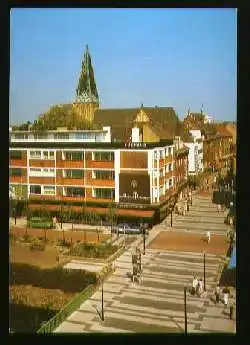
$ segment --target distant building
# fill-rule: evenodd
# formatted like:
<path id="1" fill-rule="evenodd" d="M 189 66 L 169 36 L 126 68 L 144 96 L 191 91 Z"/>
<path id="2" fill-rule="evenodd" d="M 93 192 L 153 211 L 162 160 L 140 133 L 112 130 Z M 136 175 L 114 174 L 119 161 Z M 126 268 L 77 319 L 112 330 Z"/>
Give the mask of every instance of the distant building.
<path id="1" fill-rule="evenodd" d="M 195 175 L 203 171 L 203 139 L 200 130 L 190 130 L 190 134 L 192 135 L 192 139 L 187 142 L 185 142 L 185 147 L 186 145 L 189 149 L 188 160 L 188 174 L 191 175 Z"/>
<path id="2" fill-rule="evenodd" d="M 214 117 L 207 115 L 205 115 L 204 118 L 204 122 L 205 124 L 209 124 L 214 123 L 215 119 L 214 121 Z"/>
<path id="3" fill-rule="evenodd" d="M 233 162 L 232 141 L 232 137 L 228 135 L 218 133 L 215 135 L 206 136 L 203 142 L 204 162 L 204 170 L 211 171 L 215 172 L 216 171 L 223 175 L 227 174 L 228 171 L 233 170 Z"/>

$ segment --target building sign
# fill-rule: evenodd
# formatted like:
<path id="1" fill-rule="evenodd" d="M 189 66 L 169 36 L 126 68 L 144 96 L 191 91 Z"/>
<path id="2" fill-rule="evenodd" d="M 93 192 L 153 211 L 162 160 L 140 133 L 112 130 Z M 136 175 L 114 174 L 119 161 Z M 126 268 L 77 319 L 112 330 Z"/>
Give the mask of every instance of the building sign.
<path id="1" fill-rule="evenodd" d="M 119 198 L 120 202 L 136 203 L 141 204 L 150 204 L 150 178 L 147 172 L 130 172 L 122 173 L 122 171 L 119 175 L 119 186 L 120 194 Z"/>
<path id="2" fill-rule="evenodd" d="M 126 143 L 125 146 L 125 147 L 130 148 L 145 148 L 147 147 L 146 143 L 136 142 L 128 142 L 130 143 Z"/>

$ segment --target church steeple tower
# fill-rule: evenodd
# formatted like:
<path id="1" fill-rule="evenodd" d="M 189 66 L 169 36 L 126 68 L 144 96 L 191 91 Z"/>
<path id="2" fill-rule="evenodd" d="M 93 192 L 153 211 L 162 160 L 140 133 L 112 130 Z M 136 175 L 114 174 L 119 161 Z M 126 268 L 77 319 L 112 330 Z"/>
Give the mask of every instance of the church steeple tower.
<path id="1" fill-rule="evenodd" d="M 87 45 L 84 53 L 84 57 L 82 63 L 81 71 L 76 90 L 76 98 L 74 103 L 74 107 L 77 113 L 78 119 L 79 121 L 84 120 L 91 122 L 93 119 L 95 110 L 99 108 L 99 98 L 95 80 L 93 67 L 92 64 L 91 57 L 89 52 L 88 45 Z"/>
<path id="2" fill-rule="evenodd" d="M 89 52 L 88 45 L 87 44 L 86 49 L 84 54 L 84 58 L 82 62 L 82 66 L 80 75 L 77 88 L 76 91 L 76 101 L 80 103 L 98 103 L 99 105 L 99 98 L 95 80 L 93 67 L 92 66 L 91 57 Z"/>

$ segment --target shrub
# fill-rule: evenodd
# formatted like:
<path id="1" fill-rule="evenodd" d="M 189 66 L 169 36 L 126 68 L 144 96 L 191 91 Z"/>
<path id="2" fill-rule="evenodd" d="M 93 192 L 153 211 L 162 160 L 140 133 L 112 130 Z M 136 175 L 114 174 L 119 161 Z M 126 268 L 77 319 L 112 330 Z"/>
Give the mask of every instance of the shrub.
<path id="1" fill-rule="evenodd" d="M 69 247 L 67 248 L 71 247 L 71 243 L 68 241 L 62 239 L 58 239 L 56 244 L 59 246 L 60 246 Z"/>
<path id="2" fill-rule="evenodd" d="M 107 258 L 118 250 L 118 246 L 114 246 L 110 243 L 97 244 L 85 243 L 78 243 L 74 245 L 74 246 L 70 251 L 70 255 L 76 256 L 80 256 L 90 258 L 102 258 L 106 259 Z"/>
<path id="3" fill-rule="evenodd" d="M 32 242 L 33 238 L 32 236 L 28 234 L 24 234 L 23 238 L 24 242 L 28 242 L 28 243 Z"/>
<path id="4" fill-rule="evenodd" d="M 44 251 L 45 249 L 45 244 L 38 240 L 39 239 L 34 239 L 30 244 L 30 249 L 33 250 L 39 250 Z"/>

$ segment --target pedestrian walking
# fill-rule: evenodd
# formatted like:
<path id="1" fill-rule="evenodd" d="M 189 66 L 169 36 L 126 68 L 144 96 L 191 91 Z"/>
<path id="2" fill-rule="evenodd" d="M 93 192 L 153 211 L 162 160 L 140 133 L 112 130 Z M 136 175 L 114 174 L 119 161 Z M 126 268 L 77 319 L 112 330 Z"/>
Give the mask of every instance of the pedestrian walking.
<path id="1" fill-rule="evenodd" d="M 137 277 L 138 273 L 138 268 L 137 264 L 133 264 L 133 268 L 132 279 L 133 283 Z"/>
<path id="2" fill-rule="evenodd" d="M 198 281 L 197 277 L 195 276 L 193 280 L 192 285 L 191 294 L 194 295 L 195 295 L 197 289 Z"/>
<path id="3" fill-rule="evenodd" d="M 227 288 L 226 287 L 223 291 L 223 297 L 224 309 L 227 307 L 228 303 L 229 293 L 229 289 Z"/>
<path id="4" fill-rule="evenodd" d="M 220 288 L 219 284 L 218 284 L 215 289 L 215 302 L 216 304 L 219 303 L 220 293 Z"/>
<path id="5" fill-rule="evenodd" d="M 206 239 L 207 243 L 209 243 L 211 238 L 210 231 L 207 231 L 206 234 Z"/>
<path id="6" fill-rule="evenodd" d="M 204 283 L 202 279 L 200 279 L 199 284 L 199 297 L 202 297 L 203 296 L 204 288 Z"/>
<path id="7" fill-rule="evenodd" d="M 229 316 L 230 320 L 232 320 L 234 311 L 234 303 L 231 303 L 230 307 L 229 311 L 230 309 Z"/>
<path id="8" fill-rule="evenodd" d="M 221 204 L 218 204 L 217 209 L 219 214 L 221 211 Z"/>

